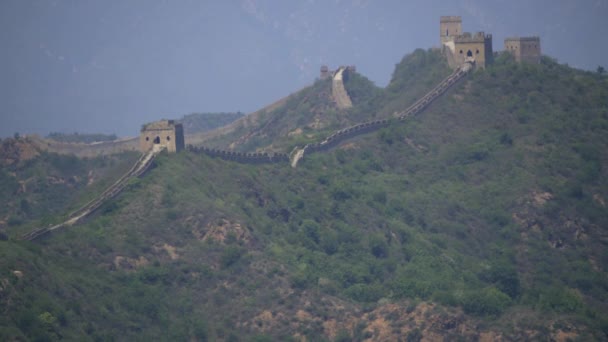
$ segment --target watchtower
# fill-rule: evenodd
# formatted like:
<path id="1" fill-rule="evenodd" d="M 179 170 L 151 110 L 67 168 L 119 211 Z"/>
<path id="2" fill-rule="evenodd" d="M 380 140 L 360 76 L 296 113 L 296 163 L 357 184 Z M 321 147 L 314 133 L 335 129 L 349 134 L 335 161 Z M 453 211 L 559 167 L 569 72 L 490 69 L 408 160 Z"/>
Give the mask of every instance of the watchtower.
<path id="1" fill-rule="evenodd" d="M 449 64 L 452 68 L 456 68 L 460 66 L 467 60 L 474 60 L 476 66 L 482 68 L 493 61 L 492 35 L 479 32 L 473 34 L 466 32 L 462 32 L 462 20 L 460 16 L 440 16 L 440 37 L 442 46 L 442 50 L 446 56 Z"/>
<path id="2" fill-rule="evenodd" d="M 440 40 L 441 44 L 445 43 L 452 40 L 453 38 L 462 34 L 462 21 L 461 16 L 440 16 Z"/>
<path id="3" fill-rule="evenodd" d="M 531 37 L 516 37 L 506 38 L 504 42 L 504 47 L 506 51 L 512 54 L 517 62 L 524 62 L 538 64 L 540 63 L 541 53 L 540 37 L 536 36 Z"/>
<path id="4" fill-rule="evenodd" d="M 491 64 L 493 60 L 492 41 L 492 35 L 481 32 L 474 33 L 476 34 L 465 33 L 454 38 L 454 55 L 455 59 L 459 65 L 463 64 L 467 57 L 474 58 L 476 66 L 483 68 L 488 64 Z"/>
<path id="5" fill-rule="evenodd" d="M 182 124 L 173 122 L 175 120 L 162 120 L 143 125 L 140 134 L 140 148 L 142 152 L 146 152 L 152 149 L 156 145 L 165 146 L 168 152 L 173 153 L 178 152 L 185 147 L 183 128 Z"/>
<path id="6" fill-rule="evenodd" d="M 320 79 L 322 80 L 326 79 L 330 77 L 330 72 L 328 66 L 324 65 L 320 67 Z"/>

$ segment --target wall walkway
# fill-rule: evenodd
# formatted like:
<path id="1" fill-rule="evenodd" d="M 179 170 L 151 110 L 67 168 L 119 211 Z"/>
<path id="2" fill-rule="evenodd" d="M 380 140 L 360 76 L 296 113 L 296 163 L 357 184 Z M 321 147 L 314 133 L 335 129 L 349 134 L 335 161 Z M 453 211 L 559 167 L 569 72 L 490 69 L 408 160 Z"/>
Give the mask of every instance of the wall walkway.
<path id="1" fill-rule="evenodd" d="M 365 122 L 342 129 L 335 132 L 321 142 L 308 144 L 302 148 L 295 148 L 291 155 L 276 153 L 272 154 L 264 153 L 244 153 L 187 145 L 188 150 L 195 153 L 202 153 L 210 156 L 243 163 L 255 164 L 270 163 L 288 163 L 295 168 L 300 160 L 307 154 L 327 151 L 347 139 L 374 131 L 402 121 L 409 117 L 420 113 L 458 81 L 464 77 L 468 72 L 472 70 L 474 61 L 470 61 L 463 64 L 428 93 L 405 110 L 397 114 L 396 119 L 387 119 Z M 154 149 L 142 155 L 129 171 L 120 178 L 100 195 L 79 209 L 71 213 L 65 222 L 50 227 L 40 228 L 22 236 L 22 240 L 34 240 L 55 230 L 75 224 L 95 211 L 104 203 L 122 192 L 127 185 L 129 180 L 143 175 L 150 167 L 155 157 L 163 149 L 156 144 Z M 344 69 L 340 69 L 337 74 L 341 74 Z"/>
<path id="2" fill-rule="evenodd" d="M 55 230 L 65 227 L 73 225 L 91 214 L 107 201 L 113 198 L 125 189 L 130 179 L 139 177 L 145 173 L 152 164 L 155 157 L 162 149 L 156 148 L 146 153 L 142 154 L 132 168 L 101 194 L 94 199 L 83 206 L 79 209 L 69 214 L 68 219 L 62 223 L 49 227 L 40 228 L 21 236 L 21 240 L 34 240 Z"/>
<path id="3" fill-rule="evenodd" d="M 332 83 L 332 95 L 339 109 L 347 109 L 353 107 L 352 102 L 344 86 L 344 81 L 343 83 L 345 67 L 340 67 L 336 72 L 333 78 Z"/>

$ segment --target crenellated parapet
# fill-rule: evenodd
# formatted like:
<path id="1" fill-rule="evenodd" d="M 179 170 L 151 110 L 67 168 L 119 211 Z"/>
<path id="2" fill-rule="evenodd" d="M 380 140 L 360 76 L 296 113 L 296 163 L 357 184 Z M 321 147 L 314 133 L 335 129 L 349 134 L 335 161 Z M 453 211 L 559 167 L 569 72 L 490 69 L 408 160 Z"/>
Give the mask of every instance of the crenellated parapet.
<path id="1" fill-rule="evenodd" d="M 251 164 L 278 163 L 281 162 L 289 162 L 289 155 L 282 153 L 247 153 L 203 147 L 188 145 L 186 150 L 196 153 L 201 153 L 213 157 L 236 162 Z"/>

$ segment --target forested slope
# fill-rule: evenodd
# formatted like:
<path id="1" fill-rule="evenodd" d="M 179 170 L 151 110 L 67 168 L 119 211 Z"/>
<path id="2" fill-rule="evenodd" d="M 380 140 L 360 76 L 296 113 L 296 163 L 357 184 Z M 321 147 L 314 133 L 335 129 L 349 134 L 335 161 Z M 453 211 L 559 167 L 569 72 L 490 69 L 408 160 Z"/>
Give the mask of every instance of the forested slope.
<path id="1" fill-rule="evenodd" d="M 153 169 L 85 223 L 56 233 L 39 242 L 0 241 L 0 306 L 4 310 L 0 324 L 0 338 L 99 339 L 290 340 L 384 340 L 428 338 L 514 340 L 579 338 L 583 340 L 603 340 L 607 338 L 608 245 L 608 174 L 608 82 L 606 77 L 569 68 L 547 58 L 539 65 L 518 65 L 503 55 L 489 68 L 475 72 L 420 114 L 405 122 L 345 142 L 330 152 L 308 156 L 294 170 L 287 165 L 244 165 L 187 152 L 159 156 Z M 352 115 L 362 118 L 365 111 L 387 116 L 429 88 L 449 72 L 436 52 L 418 51 L 401 61 L 388 88 L 372 88 L 353 97 Z M 293 120 L 281 116 L 273 121 L 287 133 Z M 270 142 L 281 148 L 295 142 L 281 139 Z M 15 226 L 5 232 L 11 236 L 22 228 Z"/>

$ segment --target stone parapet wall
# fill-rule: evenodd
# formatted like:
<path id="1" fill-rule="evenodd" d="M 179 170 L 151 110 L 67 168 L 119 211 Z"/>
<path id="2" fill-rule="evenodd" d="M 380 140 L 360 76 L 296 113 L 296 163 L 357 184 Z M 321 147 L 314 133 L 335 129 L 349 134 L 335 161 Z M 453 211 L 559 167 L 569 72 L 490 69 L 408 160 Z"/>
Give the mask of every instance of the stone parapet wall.
<path id="1" fill-rule="evenodd" d="M 274 163 L 289 162 L 289 157 L 287 154 L 275 153 L 270 154 L 268 153 L 247 153 L 224 150 L 188 145 L 187 150 L 192 152 L 205 154 L 209 156 L 242 163 L 253 164 Z"/>

